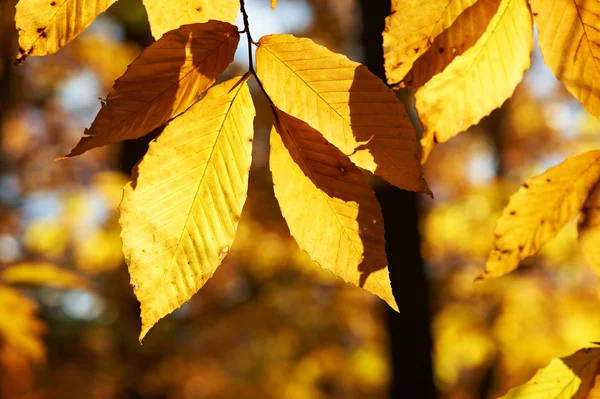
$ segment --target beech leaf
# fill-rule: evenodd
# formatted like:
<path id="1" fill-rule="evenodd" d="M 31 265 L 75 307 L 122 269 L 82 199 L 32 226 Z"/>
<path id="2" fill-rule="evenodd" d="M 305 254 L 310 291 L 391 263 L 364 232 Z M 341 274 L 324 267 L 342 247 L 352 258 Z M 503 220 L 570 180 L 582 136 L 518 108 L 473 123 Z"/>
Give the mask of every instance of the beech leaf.
<path id="1" fill-rule="evenodd" d="M 240 0 L 143 0 L 147 12 L 152 34 L 155 39 L 159 39 L 163 34 L 171 30 L 178 28 L 182 25 L 206 22 L 210 20 L 215 20 L 232 23 L 235 22 L 240 6 Z"/>
<path id="2" fill-rule="evenodd" d="M 539 175 L 526 181 L 516 193 L 512 195 L 508 204 L 504 209 L 497 223 L 494 235 L 494 247 L 489 256 L 484 273 L 480 278 L 501 276 L 517 268 L 520 261 L 536 254 L 542 246 L 556 236 L 563 226 L 576 217 L 581 210 L 592 189 L 600 178 L 600 151 L 591 151 L 571 158 Z"/>
<path id="3" fill-rule="evenodd" d="M 185 113 L 168 124 L 164 131 L 151 143 L 148 152 L 136 168 L 132 182 L 125 186 L 123 199 L 120 206 L 123 248 L 135 294 L 141 305 L 142 328 L 140 341 L 158 320 L 179 307 L 204 285 L 213 274 L 232 246 L 242 209 L 246 199 L 252 146 L 254 109 L 247 84 L 238 77 L 215 86 L 208 91 L 206 96 Z"/>
<path id="4" fill-rule="evenodd" d="M 15 21 L 19 36 L 19 54 L 17 58 L 17 63 L 22 62 L 28 55 L 39 56 L 53 53 L 70 42 L 87 28 L 99 14 L 101 14 L 117 0 L 19 0 L 16 6 Z"/>
<path id="5" fill-rule="evenodd" d="M 164 35 L 157 41 L 146 48 L 115 83 L 103 106 L 89 129 L 85 130 L 85 135 L 67 157 L 79 155 L 91 149 L 119 141 L 141 137 L 183 112 L 198 99 L 200 95 L 210 87 L 231 62 L 239 41 L 239 35 L 236 27 L 228 23 L 215 21 L 204 23 L 185 25 Z"/>
<path id="6" fill-rule="evenodd" d="M 275 125 L 271 133 L 270 167 L 273 175 L 275 195 L 292 234 L 301 249 L 307 253 L 313 261 L 343 280 L 363 288 L 380 297 L 398 312 L 392 292 L 386 257 L 383 219 L 380 208 L 373 191 L 362 172 L 351 162 L 349 158 L 325 140 L 321 134 L 306 123 L 276 109 Z"/>
<path id="7" fill-rule="evenodd" d="M 588 111 L 596 117 L 600 117 L 600 1 L 594 0 L 532 0 L 531 4 L 535 19 L 536 25 L 539 31 L 538 42 L 545 62 L 559 79 L 564 83 L 568 91 L 579 100 Z"/>
<path id="8" fill-rule="evenodd" d="M 511 389 L 508 393 L 499 399 L 587 399 L 597 398 L 598 388 L 595 383 L 598 367 L 600 363 L 600 348 L 587 348 L 579 351 L 567 357 L 552 360 L 549 365 L 539 371 L 526 383 Z"/>
<path id="9" fill-rule="evenodd" d="M 358 166 L 375 173 L 398 187 L 408 190 L 431 193 L 424 179 L 420 165 L 415 133 L 403 105 L 392 90 L 364 66 L 313 42 L 305 38 L 297 38 L 292 35 L 271 35 L 260 38 L 257 54 L 257 73 L 271 99 L 280 110 L 306 122 L 345 154 Z"/>
<path id="10" fill-rule="evenodd" d="M 595 187 L 585 203 L 583 207 L 581 216 L 579 220 L 578 227 L 579 240 L 582 252 L 587 262 L 600 277 L 600 183 L 597 183 Z"/>
<path id="11" fill-rule="evenodd" d="M 533 46 L 533 28 L 531 14 L 526 0 L 502 0 L 498 9 L 484 33 L 474 45 L 460 56 L 456 57 L 443 72 L 435 76 L 416 92 L 416 108 L 424 129 L 422 141 L 424 162 L 435 144 L 446 141 L 480 121 L 484 117 L 500 106 L 511 96 L 530 64 L 530 56 Z"/>
<path id="12" fill-rule="evenodd" d="M 483 34 L 499 7 L 500 0 L 479 0 L 463 12 L 450 27 L 437 36 L 429 49 L 416 60 L 411 69 L 404 79 L 406 86 L 418 87 L 423 85 L 433 77 L 444 70 L 454 59 L 472 47 Z"/>
<path id="13" fill-rule="evenodd" d="M 430 48 L 435 38 L 451 26 L 463 11 L 474 4 L 478 0 L 392 0 L 391 15 L 386 18 L 386 23 L 383 35 L 383 42 L 385 61 L 385 67 L 388 83 L 393 85 L 401 83 L 406 75 L 411 69 L 415 61 Z"/>

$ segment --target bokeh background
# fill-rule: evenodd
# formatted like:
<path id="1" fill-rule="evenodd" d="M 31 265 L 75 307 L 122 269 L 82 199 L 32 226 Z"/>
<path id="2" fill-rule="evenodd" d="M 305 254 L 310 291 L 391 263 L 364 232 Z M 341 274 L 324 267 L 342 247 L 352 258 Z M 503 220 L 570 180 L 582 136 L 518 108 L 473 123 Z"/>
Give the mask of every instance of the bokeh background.
<path id="1" fill-rule="evenodd" d="M 416 389 L 393 372 L 391 348 L 404 337 L 390 334 L 390 314 L 376 297 L 346 285 L 314 265 L 290 237 L 273 196 L 268 161 L 268 135 L 273 117 L 259 88 L 252 86 L 257 112 L 254 157 L 249 193 L 238 235 L 228 257 L 205 287 L 180 309 L 157 324 L 140 345 L 137 340 L 140 328 L 139 311 L 121 254 L 117 207 L 134 162 L 144 153 L 145 140 L 95 149 L 78 158 L 53 163 L 51 159 L 69 152 L 92 121 L 115 80 L 152 39 L 141 0 L 119 0 L 83 34 L 55 55 L 28 58 L 20 68 L 12 65 L 18 42 L 13 20 L 15 0 L 0 1 L 0 270 L 23 264 L 49 264 L 78 273 L 89 282 L 89 289 L 61 289 L 44 284 L 26 285 L 0 283 L 0 398 L 158 398 L 251 398 L 318 399 L 387 398 L 391 383 Z M 576 225 L 572 223 L 538 255 L 504 278 L 473 284 L 491 248 L 495 222 L 511 194 L 524 180 L 573 155 L 600 147 L 600 122 L 589 115 L 544 66 L 540 51 L 535 48 L 532 66 L 510 100 L 471 130 L 435 148 L 424 169 L 436 199 L 419 195 L 419 227 L 429 310 L 427 316 L 432 339 L 433 380 L 439 398 L 495 398 L 524 381 L 553 357 L 563 356 L 600 339 L 600 291 L 597 277 L 584 263 L 576 239 Z M 246 0 L 254 39 L 269 33 L 291 33 L 306 36 L 359 62 L 365 58 L 360 5 L 353 0 L 280 0 L 276 11 L 271 11 L 268 0 Z M 224 79 L 247 71 L 248 54 L 242 46 Z M 412 106 L 410 89 L 400 93 L 408 108 Z M 415 303 L 398 303 L 402 311 Z"/>

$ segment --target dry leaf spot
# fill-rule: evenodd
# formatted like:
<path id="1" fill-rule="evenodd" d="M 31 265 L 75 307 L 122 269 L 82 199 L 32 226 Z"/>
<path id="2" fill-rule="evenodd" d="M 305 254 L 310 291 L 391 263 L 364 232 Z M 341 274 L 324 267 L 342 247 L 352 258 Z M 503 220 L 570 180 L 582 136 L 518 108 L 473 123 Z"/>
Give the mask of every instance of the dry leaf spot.
<path id="1" fill-rule="evenodd" d="M 523 188 L 528 189 L 529 189 L 529 185 L 525 183 L 524 185 L 523 183 Z"/>
<path id="2" fill-rule="evenodd" d="M 443 54 L 445 50 L 443 47 L 440 47 L 438 50 L 440 54 Z"/>
<path id="3" fill-rule="evenodd" d="M 516 215 L 516 211 L 511 211 L 508 213 L 512 216 Z"/>
<path id="4" fill-rule="evenodd" d="M 547 183 L 551 183 L 551 179 L 549 178 L 547 178 L 546 181 Z"/>
<path id="5" fill-rule="evenodd" d="M 53 1 L 49 4 L 52 6 L 56 6 L 57 3 L 54 1 Z"/>

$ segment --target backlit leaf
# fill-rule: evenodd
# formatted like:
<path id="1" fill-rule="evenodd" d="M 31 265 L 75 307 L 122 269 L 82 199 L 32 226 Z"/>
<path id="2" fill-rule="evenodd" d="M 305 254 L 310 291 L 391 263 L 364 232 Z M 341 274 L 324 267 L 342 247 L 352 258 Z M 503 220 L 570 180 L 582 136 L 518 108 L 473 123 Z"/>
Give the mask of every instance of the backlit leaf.
<path id="1" fill-rule="evenodd" d="M 73 288 L 86 289 L 90 287 L 89 282 L 82 276 L 72 271 L 47 263 L 24 262 L 10 266 L 0 272 L 0 282 L 11 284 L 23 284 L 34 285 L 51 286 L 59 288 Z"/>
<path id="2" fill-rule="evenodd" d="M 53 53 L 70 42 L 87 28 L 99 14 L 101 14 L 117 0 L 20 0 L 16 6 L 15 22 L 19 33 L 19 53 L 17 57 L 18 63 L 30 55 L 39 56 Z"/>
<path id="3" fill-rule="evenodd" d="M 79 155 L 90 149 L 119 141 L 141 137 L 186 110 L 215 80 L 228 66 L 232 61 L 239 39 L 237 28 L 231 24 L 217 21 L 211 21 L 206 23 L 186 25 L 176 30 L 169 32 L 144 50 L 140 56 L 129 66 L 126 73 L 117 80 L 91 127 L 85 131 L 85 135 L 68 156 Z"/>
<path id="4" fill-rule="evenodd" d="M 252 146 L 254 109 L 247 85 L 238 77 L 211 88 L 203 99 L 178 118 L 169 123 L 165 129 L 150 145 L 148 152 L 138 166 L 132 182 L 125 186 L 123 199 L 120 207 L 123 248 L 135 294 L 141 304 L 142 329 L 140 340 L 157 321 L 183 304 L 211 277 L 231 247 L 246 197 Z"/>
<path id="5" fill-rule="evenodd" d="M 270 35 L 260 39 L 257 54 L 257 72 L 268 94 L 277 107 L 288 114 L 305 121 L 345 154 L 358 166 L 373 172 L 401 188 L 414 191 L 430 192 L 420 169 L 415 132 L 401 102 L 390 89 L 364 66 L 350 60 L 342 55 L 334 53 L 306 38 L 297 38 L 291 35 Z"/>
<path id="6" fill-rule="evenodd" d="M 591 398 L 594 396 L 588 396 L 594 384 L 600 362 L 600 348 L 588 348 L 579 351 L 568 357 L 557 359 L 553 359 L 548 366 L 538 371 L 528 382 L 512 389 L 500 399 L 580 399 Z"/>
<path id="7" fill-rule="evenodd" d="M 461 55 L 475 44 L 485 31 L 489 23 L 498 9 L 501 0 L 479 0 L 473 5 L 465 10 L 456 20 L 451 26 L 435 38 L 430 48 L 415 61 L 412 68 L 404 79 L 404 83 L 408 86 L 418 87 L 423 85 L 434 76 L 444 70 L 452 61 L 456 57 Z"/>
<path id="8" fill-rule="evenodd" d="M 6 345 L 33 363 L 39 363 L 45 360 L 45 349 L 41 337 L 42 333 L 46 330 L 45 325 L 37 317 L 38 307 L 36 303 L 23 295 L 15 289 L 5 286 L 0 285 L 0 342 L 3 342 L 0 346 L 0 352 L 4 351 L 2 346 Z"/>
<path id="9" fill-rule="evenodd" d="M 593 116 L 600 117 L 600 0 L 532 0 L 531 4 L 539 34 L 538 41 L 545 62 L 559 79 L 564 83 L 569 92 L 577 98 Z"/>
<path id="10" fill-rule="evenodd" d="M 275 195 L 291 232 L 301 248 L 319 265 L 345 281 L 364 288 L 383 299 L 394 309 L 398 309 L 392 293 L 386 258 L 383 219 L 380 207 L 371 188 L 362 172 L 341 152 L 326 141 L 320 133 L 301 120 L 277 110 L 275 125 L 271 133 L 271 145 L 270 166 L 273 176 Z"/>
<path id="11" fill-rule="evenodd" d="M 518 266 L 520 261 L 537 253 L 543 245 L 556 236 L 560 229 L 580 212 L 590 192 L 600 177 L 600 151 L 592 151 L 568 159 L 559 165 L 551 168 L 541 175 L 529 179 L 510 199 L 497 223 L 494 235 L 495 239 L 494 247 L 489 256 L 482 278 L 500 276 L 513 270 Z"/>
<path id="12" fill-rule="evenodd" d="M 582 214 L 578 224 L 579 240 L 582 252 L 586 260 L 598 275 L 600 275 L 600 184 L 597 184 L 588 198 L 582 209 Z"/>
<path id="13" fill-rule="evenodd" d="M 429 49 L 437 36 L 450 27 L 463 11 L 474 4 L 478 0 L 392 0 L 392 14 L 386 18 L 386 26 L 383 34 L 386 76 L 389 84 L 396 84 L 400 83 L 412 67 L 414 62 Z"/>
<path id="14" fill-rule="evenodd" d="M 517 85 L 522 79 L 524 71 L 530 67 L 530 56 L 533 46 L 533 34 L 532 19 L 526 0 L 502 0 L 498 9 L 487 28 L 476 44 L 460 56 L 456 57 L 444 71 L 434 77 L 416 92 L 416 107 L 424 129 L 421 143 L 423 147 L 423 160 L 425 160 L 435 143 L 444 142 L 477 123 L 485 116 L 503 104 L 512 94 Z"/>
<path id="15" fill-rule="evenodd" d="M 148 18 L 153 36 L 158 39 L 165 33 L 186 24 L 206 22 L 210 20 L 215 20 L 232 23 L 235 22 L 240 6 L 239 0 L 171 0 L 167 1 L 163 0 L 142 0 L 145 6 L 148 14 Z"/>

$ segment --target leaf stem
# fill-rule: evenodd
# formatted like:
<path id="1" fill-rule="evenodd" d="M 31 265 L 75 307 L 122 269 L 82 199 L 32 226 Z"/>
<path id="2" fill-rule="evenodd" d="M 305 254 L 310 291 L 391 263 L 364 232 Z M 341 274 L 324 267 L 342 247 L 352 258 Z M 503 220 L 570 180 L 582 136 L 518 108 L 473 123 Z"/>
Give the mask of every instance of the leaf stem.
<path id="1" fill-rule="evenodd" d="M 244 29 L 242 32 L 246 33 L 247 37 L 248 48 L 249 64 L 249 69 L 252 74 L 256 76 L 256 75 L 253 63 L 252 45 L 253 41 L 250 30 L 248 15 L 245 8 L 245 0 L 240 0 L 240 10 L 243 17 Z"/>
<path id="2" fill-rule="evenodd" d="M 249 21 L 248 15 L 245 8 L 245 0 L 240 0 L 240 10 L 242 14 L 243 18 L 244 28 L 240 33 L 245 33 L 247 36 L 248 49 L 249 65 L 249 72 L 253 75 L 257 82 L 260 88 L 267 98 L 271 106 L 275 106 L 267 93 L 261 81 L 258 76 L 254 67 L 253 55 L 252 50 L 252 44 L 259 45 L 253 41 L 250 30 Z"/>

